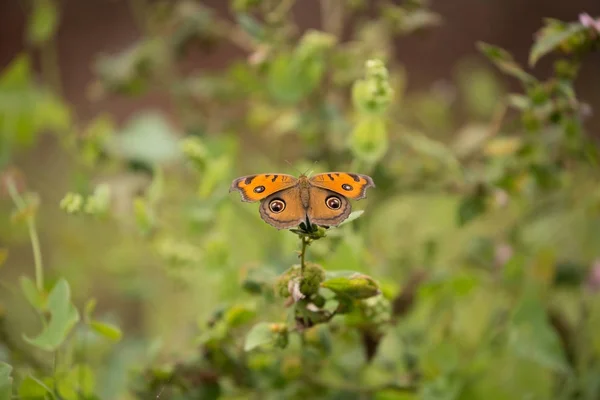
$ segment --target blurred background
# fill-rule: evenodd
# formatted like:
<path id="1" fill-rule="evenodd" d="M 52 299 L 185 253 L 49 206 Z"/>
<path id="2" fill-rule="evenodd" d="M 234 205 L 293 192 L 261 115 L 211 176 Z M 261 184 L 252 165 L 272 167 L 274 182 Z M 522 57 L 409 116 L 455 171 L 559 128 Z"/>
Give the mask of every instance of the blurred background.
<path id="1" fill-rule="evenodd" d="M 451 79 L 457 63 L 466 58 L 479 57 L 475 47 L 476 41 L 485 41 L 506 48 L 521 62 L 525 61 L 535 33 L 544 17 L 575 21 L 582 11 L 594 16 L 600 7 L 594 0 L 579 0 L 570 2 L 537 0 L 524 3 L 520 1 L 478 0 L 460 0 L 451 2 L 431 2 L 431 9 L 443 16 L 443 25 L 423 35 L 405 37 L 394 40 L 394 57 L 403 63 L 410 74 L 410 90 L 426 89 L 436 82 Z M 94 77 L 91 66 L 97 54 L 117 52 L 139 39 L 142 34 L 128 1 L 92 0 L 84 2 L 65 1 L 61 8 L 61 20 L 56 43 L 65 97 L 76 106 L 80 118 L 90 118 L 105 110 L 122 119 L 139 107 L 150 105 L 168 109 L 167 101 L 158 94 L 149 96 L 143 102 L 138 99 L 134 102 L 121 99 L 94 103 L 86 95 L 86 89 Z M 1 32 L 0 62 L 3 67 L 25 48 L 27 14 L 23 3 L 18 1 L 3 1 L 0 7 L 2 21 Z M 243 57 L 244 53 L 234 46 L 225 44 L 212 51 L 197 53 L 191 62 L 196 68 L 218 69 L 228 65 L 233 60 Z M 581 97 L 594 104 L 598 101 L 599 85 L 597 77 L 599 54 L 592 54 L 584 67 L 578 89 Z M 294 5 L 290 11 L 301 29 L 320 28 L 321 11 L 318 0 L 308 0 Z M 221 16 L 232 18 L 227 2 L 215 0 L 202 2 Z M 539 66 L 539 74 L 548 73 L 548 63 Z M 365 1 L 369 9 L 374 9 L 378 1 Z"/>
<path id="2" fill-rule="evenodd" d="M 5 0 L 0 3 L 0 221 L 2 331 L 0 335 L 0 358 L 16 366 L 18 382 L 33 368 L 21 333 L 34 336 L 41 326 L 18 282 L 23 274 L 35 281 L 29 220 L 36 219 L 47 291 L 62 277 L 69 281 L 74 303 L 80 310 L 89 298 L 97 298 L 97 318 L 122 329 L 121 341 L 110 345 L 93 336 L 83 357 L 78 351 L 79 332 L 71 338 L 75 351 L 63 350 L 74 366 L 81 357 L 93 367 L 99 399 L 133 398 L 131 370 L 142 376 L 138 398 L 153 398 L 160 375 L 139 372 L 155 364 L 176 364 L 197 355 L 216 375 L 221 397 L 169 388 L 164 398 L 244 398 L 254 391 L 264 398 L 301 398 L 303 379 L 294 367 L 306 350 L 293 347 L 256 359 L 236 353 L 251 322 L 287 320 L 283 300 L 270 298 L 265 287 L 297 261 L 298 237 L 288 232 L 279 232 L 261 221 L 256 206 L 240 202 L 239 195 L 226 193 L 236 176 L 272 172 L 298 174 L 286 162 L 301 170 L 357 172 L 372 175 L 377 185 L 355 208 L 365 214 L 310 246 L 307 257 L 329 271 L 350 270 L 368 274 L 380 283 L 382 307 L 394 318 L 406 318 L 376 334 L 379 354 L 350 332 L 353 321 L 337 322 L 318 334 L 332 346 L 313 360 L 331 382 L 359 382 L 360 387 L 408 380 L 414 389 L 398 397 L 394 390 L 366 390 L 363 394 L 381 399 L 530 398 L 598 399 L 600 395 L 600 342 L 591 336 L 600 326 L 597 292 L 600 287 L 600 197 L 595 155 L 600 126 L 600 51 L 565 51 L 530 65 L 531 49 L 546 17 L 577 24 L 581 14 L 600 15 L 598 0 L 487 0 L 417 1 L 315 0 L 287 1 Z M 195 349 L 206 344 L 206 323 L 242 303 L 249 309 L 247 319 L 227 329 L 227 355 L 259 383 L 223 383 L 234 368 Z M 516 79 L 501 66 L 514 62 L 482 50 L 479 41 L 504 48 L 533 78 Z M 351 390 L 311 382 L 324 398 L 345 398 Z M 8 192 L 8 179 L 24 197 L 25 208 Z M 47 352 L 30 350 L 34 358 L 48 362 Z M 360 92 L 360 82 L 376 87 L 370 92 Z M 368 59 L 382 62 L 369 68 Z"/>

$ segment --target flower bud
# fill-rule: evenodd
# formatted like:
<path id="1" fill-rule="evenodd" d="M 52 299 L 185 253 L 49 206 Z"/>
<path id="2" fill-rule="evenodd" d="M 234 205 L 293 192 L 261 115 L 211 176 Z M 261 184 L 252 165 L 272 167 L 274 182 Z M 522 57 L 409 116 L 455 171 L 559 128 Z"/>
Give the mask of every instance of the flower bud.
<path id="1" fill-rule="evenodd" d="M 380 290 L 378 284 L 370 277 L 366 275 L 357 273 L 347 278 L 345 277 L 341 277 L 330 279 L 322 283 L 321 286 L 331 290 L 337 294 L 356 299 L 365 299 L 380 294 Z"/>
<path id="2" fill-rule="evenodd" d="M 81 212 L 83 208 L 84 200 L 83 196 L 78 193 L 69 192 L 65 196 L 60 203 L 60 208 L 69 214 L 73 214 Z"/>

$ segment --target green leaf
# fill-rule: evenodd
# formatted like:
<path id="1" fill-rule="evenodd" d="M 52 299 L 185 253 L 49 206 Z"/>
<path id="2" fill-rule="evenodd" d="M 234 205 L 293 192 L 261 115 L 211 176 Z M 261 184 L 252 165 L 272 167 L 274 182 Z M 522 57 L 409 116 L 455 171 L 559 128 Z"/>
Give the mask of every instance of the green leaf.
<path id="1" fill-rule="evenodd" d="M 55 285 L 48 297 L 47 307 L 51 315 L 50 321 L 39 335 L 34 338 L 30 338 L 24 334 L 24 339 L 31 344 L 41 349 L 48 351 L 54 351 L 62 344 L 73 327 L 79 320 L 79 314 L 77 310 L 70 300 L 70 288 L 68 283 L 65 279 L 61 279 Z"/>
<path id="2" fill-rule="evenodd" d="M 574 23 L 569 25 L 563 30 L 554 29 L 545 34 L 539 39 L 535 43 L 530 52 L 529 61 L 530 66 L 534 66 L 540 58 L 556 49 L 560 44 L 577 34 L 586 30 L 587 28 L 581 24 L 577 23 Z"/>
<path id="3" fill-rule="evenodd" d="M 181 154 L 177 138 L 177 134 L 175 130 L 163 115 L 157 112 L 143 112 L 131 118 L 120 133 L 110 138 L 107 150 L 114 155 L 132 161 L 136 161 L 153 165 L 158 163 L 174 161 L 179 158 Z"/>
<path id="4" fill-rule="evenodd" d="M 142 235 L 147 235 L 151 233 L 154 227 L 155 223 L 154 215 L 151 208 L 149 206 L 147 199 L 143 197 L 136 197 L 133 201 L 133 208 L 136 224 Z"/>
<path id="5" fill-rule="evenodd" d="M 474 65 L 470 64 L 462 64 L 458 71 L 458 84 L 468 111 L 474 116 L 486 121 L 491 118 L 498 104 L 498 99 L 502 98 L 503 92 L 502 88 L 494 72 L 487 67 L 485 68 L 478 65 Z"/>
<path id="6" fill-rule="evenodd" d="M 242 29 L 251 37 L 258 41 L 264 41 L 266 38 L 265 30 L 261 23 L 249 14 L 244 13 L 236 14 L 236 18 L 237 22 Z"/>
<path id="7" fill-rule="evenodd" d="M 533 292 L 528 292 L 517 306 L 511 319 L 512 325 L 509 331 L 509 345 L 516 354 L 521 357 L 536 363 L 543 367 L 559 372 L 565 373 L 569 372 L 570 368 L 566 360 L 560 340 L 556 332 L 549 322 L 546 311 L 542 303 Z"/>
<path id="8" fill-rule="evenodd" d="M 4 69 L 2 74 L 0 77 L 0 88 L 4 90 L 13 90 L 22 88 L 30 83 L 31 75 L 31 65 L 30 58 L 24 53 L 15 57 L 8 66 Z"/>
<path id="9" fill-rule="evenodd" d="M 23 380 L 20 385 L 18 392 L 20 399 L 29 399 L 33 400 L 36 399 L 43 400 L 47 399 L 46 394 L 53 393 L 48 386 L 38 379 L 28 374 Z"/>
<path id="10" fill-rule="evenodd" d="M 297 103 L 313 91 L 318 85 L 324 72 L 324 61 L 319 57 L 310 57 L 306 59 L 302 59 L 296 55 L 286 53 L 282 53 L 273 59 L 269 65 L 267 80 L 267 89 L 274 100 L 284 104 L 291 105 Z"/>
<path id="11" fill-rule="evenodd" d="M 37 130 L 47 130 L 56 131 L 60 133 L 64 133 L 70 129 L 71 119 L 71 111 L 68 105 L 58 97 L 48 92 L 42 91 L 33 109 L 35 112 L 35 117 L 37 120 L 35 126 Z"/>
<path id="12" fill-rule="evenodd" d="M 435 140 L 431 139 L 424 135 L 419 133 L 406 133 L 400 136 L 401 140 L 416 152 L 424 156 L 429 157 L 443 164 L 452 175 L 462 175 L 462 169 L 460 163 L 449 148 L 442 143 Z"/>
<path id="13" fill-rule="evenodd" d="M 0 400 L 10 400 L 12 396 L 12 390 L 13 378 L 10 376 L 13 368 L 8 364 L 0 361 Z"/>
<path id="14" fill-rule="evenodd" d="M 524 83 L 531 83 L 536 82 L 536 79 L 531 75 L 524 71 L 514 60 L 511 54 L 499 47 L 482 42 L 478 42 L 477 45 L 478 49 L 485 55 L 503 72 L 518 79 Z"/>
<path id="15" fill-rule="evenodd" d="M 40 311 L 44 310 L 46 305 L 43 293 L 39 292 L 34 282 L 29 278 L 23 275 L 20 279 L 20 283 L 21 289 L 27 300 L 31 306 Z"/>
<path id="16" fill-rule="evenodd" d="M 348 277 L 340 277 L 328 279 L 321 284 L 322 287 L 331 290 L 337 294 L 355 299 L 364 299 L 375 296 L 380 293 L 379 285 L 370 277 L 366 275 L 358 273 Z"/>
<path id="17" fill-rule="evenodd" d="M 259 267 L 257 268 L 250 268 L 247 273 L 242 282 L 242 287 L 250 293 L 255 294 L 263 293 L 269 295 L 271 294 L 272 286 L 272 282 L 276 279 L 276 275 L 274 270 L 270 268 L 266 267 Z"/>
<path id="18" fill-rule="evenodd" d="M 107 183 L 102 183 L 95 187 L 93 194 L 88 197 L 85 204 L 84 211 L 89 214 L 96 215 L 105 215 L 108 213 L 111 203 L 111 186 Z"/>
<path id="19" fill-rule="evenodd" d="M 463 226 L 486 211 L 485 195 L 479 193 L 475 193 L 463 199 L 460 204 L 458 210 L 458 222 L 459 226 Z"/>
<path id="20" fill-rule="evenodd" d="M 96 307 L 97 303 L 96 299 L 94 298 L 90 298 L 86 303 L 84 307 L 84 317 L 86 320 L 90 320 L 93 313 Z"/>
<path id="21" fill-rule="evenodd" d="M 79 151 L 82 158 L 89 166 L 95 166 L 97 161 L 102 157 L 102 153 L 104 149 L 105 144 L 110 136 L 115 133 L 115 122 L 111 115 L 103 113 L 97 116 L 87 124 L 82 134 L 78 138 L 82 141 L 79 147 Z"/>
<path id="22" fill-rule="evenodd" d="M 364 212 L 364 210 L 357 210 L 357 211 L 350 212 L 352 213 L 348 216 L 348 218 L 338 225 L 338 227 L 342 226 L 351 222 L 361 217 Z"/>
<path id="23" fill-rule="evenodd" d="M 149 81 L 157 69 L 161 68 L 161 64 L 169 57 L 165 54 L 167 41 L 159 37 L 155 38 L 144 38 L 117 54 L 100 56 L 94 66 L 96 74 L 102 83 L 109 90 L 120 94 L 137 95 L 144 93 L 149 85 Z"/>
<path id="24" fill-rule="evenodd" d="M 244 349 L 245 351 L 249 351 L 254 349 L 260 346 L 268 344 L 273 344 L 277 339 L 278 333 L 273 330 L 273 323 L 261 322 L 254 325 L 248 333 L 245 340 Z"/>
<path id="25" fill-rule="evenodd" d="M 335 278 L 349 278 L 353 276 L 361 273 L 356 271 L 348 270 L 336 270 L 332 271 L 326 271 L 326 280 L 332 279 Z"/>
<path id="26" fill-rule="evenodd" d="M 378 161 L 384 156 L 387 151 L 389 146 L 388 133 L 384 118 L 377 116 L 368 115 L 364 114 L 357 123 L 351 135 L 351 148 L 356 157 L 361 159 L 369 163 L 374 163 Z"/>
<path id="27" fill-rule="evenodd" d="M 38 134 L 42 131 L 48 130 L 57 131 L 65 131 L 70 125 L 70 109 L 63 101 L 42 88 L 37 86 L 31 72 L 30 61 L 27 56 L 17 56 L 5 70 L 0 78 L 0 128 L 0 137 L 5 141 L 24 146 L 31 145 Z"/>
<path id="28" fill-rule="evenodd" d="M 305 32 L 295 50 L 295 56 L 300 60 L 305 60 L 318 58 L 326 51 L 334 47 L 337 41 L 337 36 L 317 30 L 310 29 Z"/>
<path id="29" fill-rule="evenodd" d="M 232 161 L 230 155 L 224 154 L 213 159 L 208 162 L 198 189 L 198 196 L 201 198 L 208 198 L 217 188 L 221 187 L 223 181 L 230 173 Z"/>
<path id="30" fill-rule="evenodd" d="M 239 305 L 229 308 L 223 318 L 230 327 L 238 327 L 243 325 L 252 320 L 256 315 L 256 311 L 250 307 Z"/>
<path id="31" fill-rule="evenodd" d="M 86 364 L 78 364 L 69 369 L 67 373 L 59 379 L 57 379 L 58 389 L 62 399 L 69 400 L 91 399 L 96 385 L 96 381 L 94 373 L 90 366 Z"/>
<path id="32" fill-rule="evenodd" d="M 96 332 L 102 336 L 108 339 L 116 342 L 120 340 L 122 336 L 122 331 L 118 327 L 111 324 L 94 320 L 90 322 L 90 327 Z"/>
<path id="33" fill-rule="evenodd" d="M 475 276 L 464 274 L 459 274 L 459 275 L 452 277 L 449 282 L 450 288 L 453 294 L 457 297 L 461 296 L 465 296 L 472 292 L 477 286 L 479 282 Z"/>
<path id="34" fill-rule="evenodd" d="M 427 297 L 442 297 L 441 293 L 449 293 L 456 298 L 469 295 L 478 286 L 478 281 L 476 277 L 464 273 L 456 275 L 448 273 L 441 273 L 431 278 L 419 287 L 420 296 Z"/>
<path id="35" fill-rule="evenodd" d="M 37 0 L 33 2 L 34 8 L 29 20 L 28 29 L 28 38 L 31 43 L 36 44 L 41 44 L 45 42 L 55 34 L 58 23 L 58 11 L 56 6 L 52 0 Z"/>

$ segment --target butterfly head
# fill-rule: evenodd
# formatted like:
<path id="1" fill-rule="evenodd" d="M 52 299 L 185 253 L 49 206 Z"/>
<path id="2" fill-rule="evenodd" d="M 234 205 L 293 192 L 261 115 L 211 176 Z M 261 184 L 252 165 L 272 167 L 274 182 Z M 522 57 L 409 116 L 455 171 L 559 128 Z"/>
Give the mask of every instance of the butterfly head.
<path id="1" fill-rule="evenodd" d="M 307 178 L 315 171 L 310 171 L 310 166 L 306 171 L 302 172 L 300 171 L 296 168 L 287 160 L 284 161 L 289 164 L 296 172 L 300 173 L 299 178 Z M 316 160 L 313 164 L 313 165 L 319 162 L 317 161 Z"/>
<path id="2" fill-rule="evenodd" d="M 310 167 L 301 175 L 303 176 L 310 177 L 310 175 L 315 171 L 310 171 Z M 318 162 L 319 161 L 314 161 L 313 165 L 317 164 Z"/>

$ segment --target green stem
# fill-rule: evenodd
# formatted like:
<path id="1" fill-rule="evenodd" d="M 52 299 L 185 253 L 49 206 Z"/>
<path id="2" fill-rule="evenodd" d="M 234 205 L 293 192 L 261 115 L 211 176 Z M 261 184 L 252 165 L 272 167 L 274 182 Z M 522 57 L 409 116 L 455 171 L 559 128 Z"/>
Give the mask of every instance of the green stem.
<path id="1" fill-rule="evenodd" d="M 302 237 L 302 245 L 300 257 L 301 259 L 301 277 L 305 276 L 304 275 L 305 267 L 305 257 L 306 249 L 308 245 L 308 240 L 306 237 Z"/>
<path id="2" fill-rule="evenodd" d="M 43 291 L 44 285 L 44 278 L 42 257 L 39 236 L 36 227 L 35 219 L 33 215 L 27 215 L 27 225 L 33 252 L 35 269 L 36 285 L 39 292 Z M 19 211 L 22 211 L 28 206 L 19 193 L 14 182 L 11 178 L 5 180 L 8 192 Z"/>
<path id="3" fill-rule="evenodd" d="M 44 285 L 44 280 L 42 259 L 40 243 L 39 238 L 36 227 L 34 217 L 28 217 L 28 227 L 34 258 L 35 271 L 36 279 L 36 284 L 37 288 L 40 292 L 43 291 Z"/>

